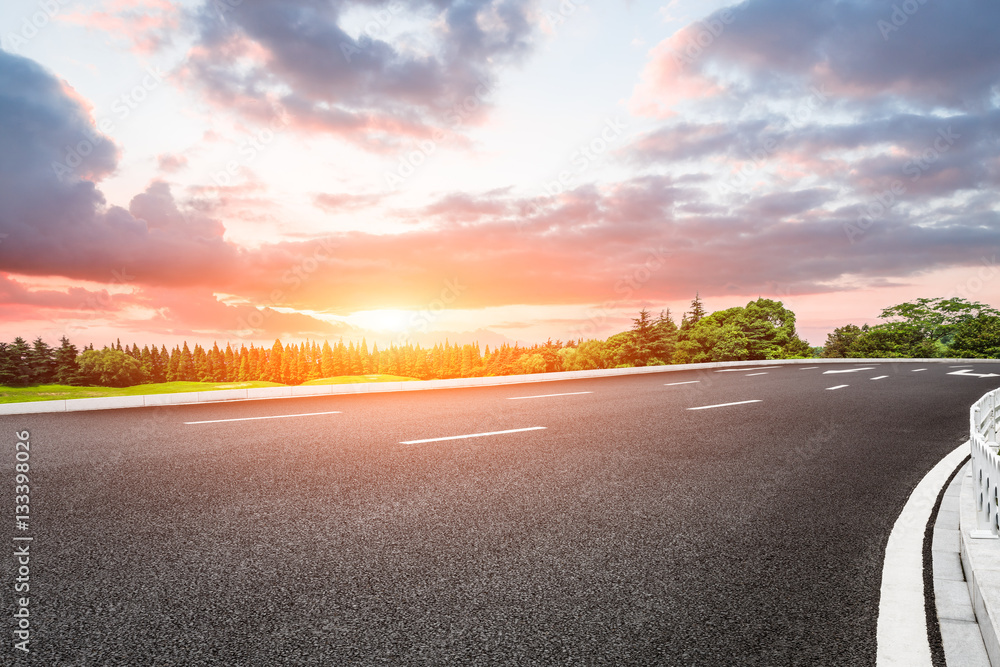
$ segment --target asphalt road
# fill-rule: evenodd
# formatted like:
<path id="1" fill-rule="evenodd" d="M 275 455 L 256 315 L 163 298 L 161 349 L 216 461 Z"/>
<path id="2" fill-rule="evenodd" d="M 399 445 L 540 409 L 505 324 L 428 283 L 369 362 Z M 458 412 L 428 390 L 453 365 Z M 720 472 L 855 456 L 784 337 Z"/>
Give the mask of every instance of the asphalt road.
<path id="1" fill-rule="evenodd" d="M 708 370 L 471 389 L 293 399 L 0 418 L 0 519 L 9 538 L 31 534 L 31 644 L 27 660 L 11 647 L 12 618 L 4 612 L 3 664 L 78 665 L 873 665 L 883 551 L 896 516 L 920 478 L 967 436 L 969 406 L 1000 379 L 957 376 L 948 364 L 858 364 L 860 372 L 827 374 L 853 366 L 782 367 L 724 372 Z M 27 533 L 14 529 L 15 431 L 30 431 L 31 516 Z M 7 547 L 0 559 L 3 608 L 10 609 L 16 566 Z M 417 440 L 529 428 L 515 433 L 407 444 Z M 1000 373 L 1000 364 L 977 363 L 968 370 Z M 751 400 L 756 402 L 699 410 L 688 408 Z M 332 412 L 288 418 L 212 421 Z"/>

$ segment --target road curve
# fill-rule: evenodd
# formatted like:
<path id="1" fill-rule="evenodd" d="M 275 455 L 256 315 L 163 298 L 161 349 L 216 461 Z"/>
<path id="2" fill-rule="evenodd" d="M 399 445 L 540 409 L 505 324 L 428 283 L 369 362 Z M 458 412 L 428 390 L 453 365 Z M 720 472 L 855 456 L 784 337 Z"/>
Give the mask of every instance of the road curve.
<path id="1" fill-rule="evenodd" d="M 883 555 L 895 518 L 922 476 L 967 436 L 968 406 L 1000 382 L 970 374 L 1000 372 L 1000 364 L 953 365 L 892 363 L 826 367 L 768 366 L 727 371 L 709 370 L 442 391 L 305 398 L 78 413 L 0 417 L 1 507 L 8 509 L 8 540 L 14 537 L 15 432 L 29 430 L 31 441 L 31 648 L 27 659 L 8 645 L 0 654 L 17 664 L 58 665 L 493 665 L 873 665 Z M 11 549 L 3 549 L 1 590 L 12 590 L 15 567 Z"/>

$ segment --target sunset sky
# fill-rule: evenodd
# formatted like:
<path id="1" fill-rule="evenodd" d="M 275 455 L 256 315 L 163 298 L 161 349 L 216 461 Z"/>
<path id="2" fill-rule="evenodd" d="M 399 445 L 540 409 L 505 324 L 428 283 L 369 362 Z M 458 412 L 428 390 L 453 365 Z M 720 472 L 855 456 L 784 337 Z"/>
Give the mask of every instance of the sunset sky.
<path id="1" fill-rule="evenodd" d="M 640 307 L 682 314 L 697 291 L 710 312 L 763 296 L 780 300 L 797 314 L 800 334 L 817 346 L 836 325 L 874 323 L 881 308 L 918 297 L 961 296 L 1000 307 L 1000 38 L 1000 3 L 983 0 L 838 2 L 788 0 L 630 2 L 569 0 L 190 0 L 6 0 L 0 14 L 0 339 L 69 336 L 74 343 L 270 342 L 345 337 L 430 343 L 445 336 L 487 343 L 604 337 L 627 328 Z"/>

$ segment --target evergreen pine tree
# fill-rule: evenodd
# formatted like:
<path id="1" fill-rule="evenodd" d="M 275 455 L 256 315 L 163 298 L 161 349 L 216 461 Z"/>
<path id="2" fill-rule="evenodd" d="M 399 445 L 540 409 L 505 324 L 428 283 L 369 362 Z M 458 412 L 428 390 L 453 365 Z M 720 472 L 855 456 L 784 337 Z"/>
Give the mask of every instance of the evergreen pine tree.
<path id="1" fill-rule="evenodd" d="M 692 326 L 705 317 L 707 315 L 699 295 L 696 291 L 696 297 L 691 303 L 691 308 L 688 314 L 687 321 L 689 326 Z"/>
<path id="2" fill-rule="evenodd" d="M 68 385 L 76 385 L 81 381 L 78 363 L 77 362 L 78 352 L 76 347 L 72 345 L 67 337 L 63 336 L 60 340 L 60 347 L 55 350 L 55 382 L 59 384 Z M 4 384 L 1 379 L 0 384 Z"/>
<path id="3" fill-rule="evenodd" d="M 271 382 L 282 383 L 282 372 L 283 348 L 279 340 L 276 340 L 272 347 L 268 356 L 266 376 L 266 380 Z"/>
<path id="4" fill-rule="evenodd" d="M 7 349 L 9 361 L 9 366 L 12 379 L 11 386 L 26 386 L 31 383 L 32 376 L 29 358 L 30 350 L 29 346 L 24 339 L 18 336 Z"/>
<path id="5" fill-rule="evenodd" d="M 33 384 L 49 384 L 54 380 L 55 370 L 54 356 L 52 350 L 48 344 L 39 336 L 34 340 L 31 348 L 27 356 L 28 363 L 30 368 L 30 382 Z"/>

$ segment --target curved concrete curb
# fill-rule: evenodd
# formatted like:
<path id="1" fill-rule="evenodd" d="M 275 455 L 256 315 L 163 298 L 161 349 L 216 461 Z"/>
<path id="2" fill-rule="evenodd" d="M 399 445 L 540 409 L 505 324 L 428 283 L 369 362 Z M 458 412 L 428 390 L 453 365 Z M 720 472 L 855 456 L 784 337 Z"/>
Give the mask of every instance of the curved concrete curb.
<path id="1" fill-rule="evenodd" d="M 963 476 L 960 500 L 960 556 L 974 610 L 991 665 L 1000 665 L 1000 589 L 1000 541 L 987 530 L 979 532 L 971 472 Z"/>
<path id="2" fill-rule="evenodd" d="M 422 381 L 274 387 L 116 397 L 76 399 L 0 404 L 0 415 L 10 415 L 176 405 L 279 398 L 444 389 L 544 382 L 624 375 L 763 366 L 840 364 L 865 365 L 888 363 L 931 363 L 968 364 L 992 360 L 962 359 L 895 359 L 800 359 L 724 362 L 593 370 L 492 377 L 480 377 Z"/>

